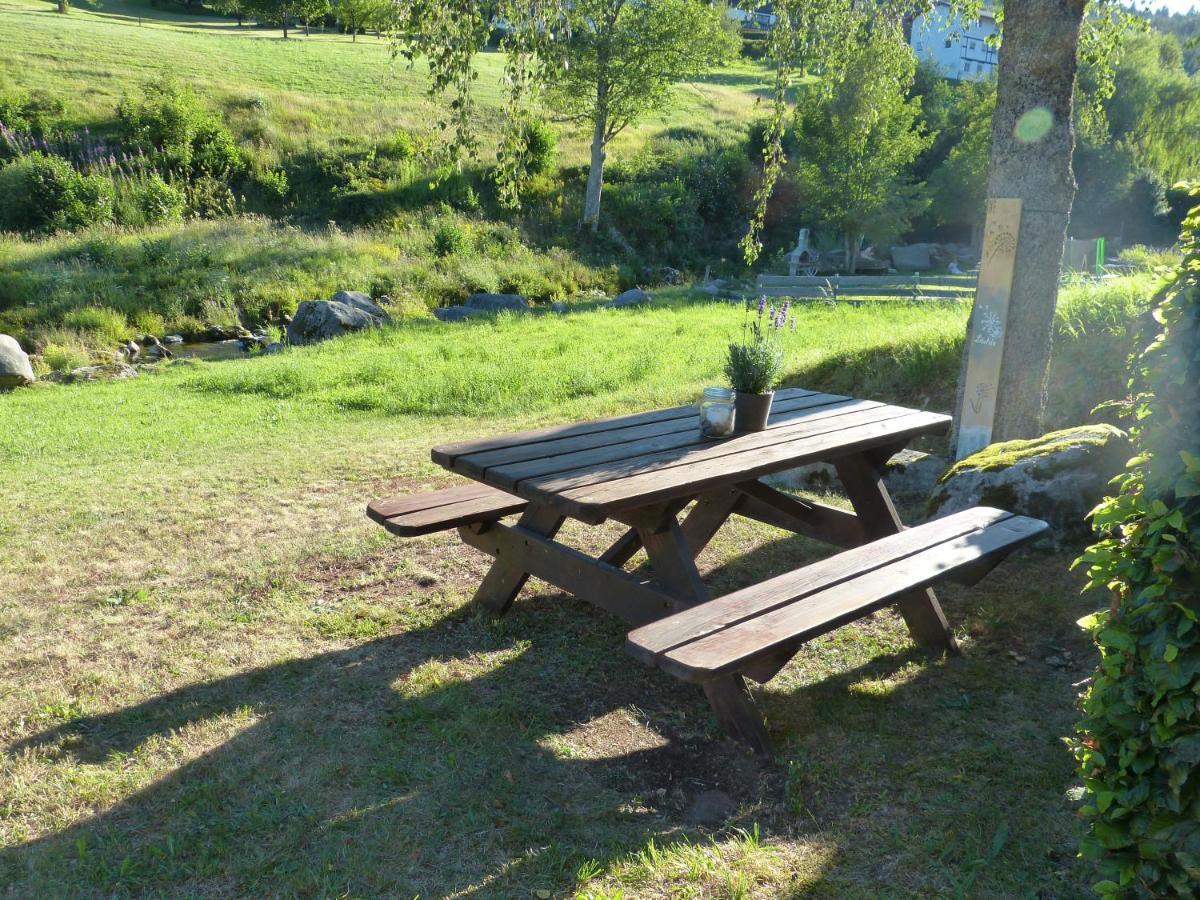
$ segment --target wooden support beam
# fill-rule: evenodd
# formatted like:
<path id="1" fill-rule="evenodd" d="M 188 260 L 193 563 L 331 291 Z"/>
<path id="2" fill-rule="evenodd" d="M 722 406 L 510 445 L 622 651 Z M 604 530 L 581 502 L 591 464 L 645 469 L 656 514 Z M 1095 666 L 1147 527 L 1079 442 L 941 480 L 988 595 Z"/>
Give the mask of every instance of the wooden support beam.
<path id="1" fill-rule="evenodd" d="M 728 488 L 701 495 L 680 526 L 693 559 L 701 553 L 728 519 L 740 499 L 740 493 L 735 489 Z"/>
<path id="2" fill-rule="evenodd" d="M 862 524 L 854 513 L 814 501 L 793 497 L 755 480 L 742 483 L 737 486 L 743 496 L 733 512 L 737 514 L 837 546 L 847 548 L 861 545 L 866 539 Z"/>
<path id="3" fill-rule="evenodd" d="M 882 478 L 884 463 L 865 454 L 853 454 L 834 461 L 837 472 L 861 522 L 865 535 L 872 540 L 901 532 L 904 528 Z M 948 622 L 932 589 L 927 588 L 914 591 L 898 599 L 897 604 L 915 642 L 928 649 L 944 653 L 957 653 L 958 649 Z"/>
<path id="4" fill-rule="evenodd" d="M 668 593 L 621 570 L 518 524 L 514 526 L 497 523 L 482 530 L 466 527 L 458 529 L 463 542 L 509 563 L 527 575 L 531 574 L 620 617 L 632 625 L 646 624 L 682 607 Z"/>
<path id="5" fill-rule="evenodd" d="M 497 615 L 502 615 L 507 611 L 526 582 L 530 573 L 517 554 L 496 554 L 496 560 L 482 581 L 473 598 L 473 602 Z M 538 504 L 530 504 L 516 524 L 526 532 L 548 540 L 556 534 L 565 518 L 552 507 Z M 490 526 L 484 525 L 460 527 L 460 534 L 468 533 L 477 534 L 479 529 L 508 527 L 497 524 Z"/>
<path id="6" fill-rule="evenodd" d="M 726 734 L 749 745 L 757 754 L 770 755 L 771 745 L 762 717 L 741 675 L 725 675 L 704 683 L 703 688 L 719 725 Z"/>

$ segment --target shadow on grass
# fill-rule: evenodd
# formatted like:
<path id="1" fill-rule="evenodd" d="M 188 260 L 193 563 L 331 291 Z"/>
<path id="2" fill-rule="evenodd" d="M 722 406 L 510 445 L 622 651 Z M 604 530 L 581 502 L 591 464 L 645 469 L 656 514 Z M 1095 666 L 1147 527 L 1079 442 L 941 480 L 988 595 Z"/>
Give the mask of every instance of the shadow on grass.
<path id="1" fill-rule="evenodd" d="M 630 795 L 665 793 L 680 784 L 728 787 L 731 756 L 753 777 L 757 765 L 735 747 L 700 755 L 636 722 L 637 713 L 604 718 L 653 697 L 650 673 L 629 669 L 620 650 L 620 629 L 589 615 L 609 639 L 576 653 L 574 629 L 544 626 L 579 616 L 579 609 L 564 614 L 561 597 L 522 600 L 522 613 L 496 625 L 455 613 L 417 630 L 172 691 L 132 707 L 51 728 L 7 748 L 12 755 L 32 750 L 76 773 L 177 745 L 180 756 L 212 739 L 196 734 L 217 719 L 220 735 L 235 734 L 90 820 L 10 850 L 0 858 L 3 880 L 42 893 L 161 891 L 187 884 L 187 892 L 440 895 L 452 892 L 501 897 L 514 890 L 574 888 L 580 866 L 593 859 L 605 864 L 681 826 L 651 809 L 628 810 Z M 567 737 L 581 724 L 627 732 L 613 746 L 604 734 Z M 699 696 L 683 701 L 704 719 Z M 680 721 L 673 708 L 663 717 Z"/>
<path id="2" fill-rule="evenodd" d="M 1072 713 L 1060 695 L 1070 676 L 1013 671 L 998 664 L 999 647 L 1024 646 L 1029 601 L 1013 602 L 1020 573 L 996 588 L 1009 606 L 985 621 L 957 592 L 950 596 L 951 619 L 990 635 L 965 658 L 935 665 L 906 644 L 886 617 L 841 630 L 806 651 L 761 697 L 780 754 L 766 767 L 718 737 L 699 692 L 625 658 L 620 623 L 554 593 L 526 597 L 498 624 L 453 611 L 399 634 L 173 691 L 132 707 L 51 728 L 7 748 L 12 755 L 35 751 L 48 761 L 44 778 L 87 778 L 92 767 L 135 766 L 143 755 L 191 760 L 93 817 L 0 855 L 0 878 L 32 895 L 89 893 L 288 894 L 506 897 L 574 893 L 583 872 L 605 871 L 653 845 L 668 860 L 675 842 L 697 836 L 691 801 L 714 787 L 736 798 L 741 807 L 731 824 L 760 826 L 764 839 L 804 847 L 790 875 L 782 861 L 771 882 L 801 884 L 830 896 L 864 895 L 886 883 L 900 894 L 1048 887 L 1047 897 L 1075 894 L 1061 791 L 1072 772 L 1058 738 Z M 809 542 L 788 538 L 764 544 L 709 574 L 722 588 L 759 579 L 816 552 Z M 664 891 L 686 875 L 642 872 Z"/>

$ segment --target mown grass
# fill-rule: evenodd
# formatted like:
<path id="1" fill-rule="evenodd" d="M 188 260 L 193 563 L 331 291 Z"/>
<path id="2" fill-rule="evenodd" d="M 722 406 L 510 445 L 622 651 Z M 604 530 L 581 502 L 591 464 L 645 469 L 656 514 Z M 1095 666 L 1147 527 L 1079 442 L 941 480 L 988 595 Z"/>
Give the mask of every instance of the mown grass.
<path id="1" fill-rule="evenodd" d="M 69 97 L 72 117 L 81 125 L 109 122 L 119 97 L 169 73 L 197 88 L 232 115 L 236 133 L 281 152 L 303 148 L 368 146 L 401 128 L 424 132 L 439 118 L 438 109 L 425 97 L 426 79 L 422 63 L 409 70 L 403 60 L 393 61 L 387 40 L 361 36 L 356 43 L 344 35 L 296 30 L 286 42 L 277 30 L 237 26 L 232 20 L 163 12 L 135 0 L 107 0 L 94 9 L 76 6 L 66 18 L 55 14 L 51 5 L 37 0 L 0 0 L 0 80 Z M 762 66 L 740 63 L 675 89 L 668 112 L 621 136 L 612 148 L 617 155 L 634 148 L 665 123 L 688 125 L 744 118 L 768 83 Z M 487 156 L 502 119 L 501 79 L 504 59 L 496 52 L 477 56 L 480 133 Z M 563 162 L 574 163 L 584 160 L 585 137 L 564 131 Z"/>
<path id="2" fill-rule="evenodd" d="M 675 292 L 648 310 L 596 310 L 450 326 L 418 320 L 270 358 L 170 366 L 130 382 L 30 389 L 0 398 L 0 877 L 17 896 L 121 894 L 686 897 L 1085 895 L 1090 873 L 1074 856 L 1070 758 L 1059 739 L 1072 727 L 1074 688 L 1090 666 L 1087 641 L 1071 623 L 1089 608 L 1061 556 L 1014 559 L 977 589 L 942 592 L 967 652 L 957 661 L 935 663 L 912 649 L 899 618 L 886 612 L 814 643 L 760 695 L 779 754 L 764 766 L 719 739 L 700 695 L 627 661 L 618 622 L 536 584 L 501 623 L 474 618 L 466 604 L 486 562 L 447 534 L 396 542 L 365 520 L 361 507 L 376 496 L 448 482 L 426 455 L 436 442 L 688 399 L 718 375 L 721 348 L 743 321 L 740 308 Z M 859 307 L 801 306 L 788 366 L 789 381 L 941 408 L 956 372 L 966 309 L 956 305 L 885 303 Z M 766 527 L 738 520 L 701 559 L 705 577 L 719 594 L 826 552 Z M 698 820 L 693 804 L 708 789 L 732 798 L 727 815 Z M 615 529 L 570 527 L 563 539 L 593 551 L 603 546 Z M 1076 309 L 1077 359 L 1106 317 Z M 1117 370 L 1120 359 L 1091 357 L 1093 373 Z M 1065 669 L 1044 662 L 1068 651 Z"/>

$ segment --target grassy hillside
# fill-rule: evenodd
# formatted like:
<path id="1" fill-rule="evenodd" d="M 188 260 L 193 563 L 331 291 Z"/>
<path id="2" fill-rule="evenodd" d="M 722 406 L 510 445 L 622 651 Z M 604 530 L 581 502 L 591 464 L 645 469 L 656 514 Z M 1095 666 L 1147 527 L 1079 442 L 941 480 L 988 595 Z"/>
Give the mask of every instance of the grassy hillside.
<path id="1" fill-rule="evenodd" d="M 622 134 L 610 150 L 606 205 L 625 237 L 583 240 L 576 228 L 585 154 L 581 134 L 560 127 L 557 167 L 535 180 L 519 215 L 499 206 L 487 170 L 501 113 L 501 55 L 490 51 L 477 56 L 481 159 L 461 173 L 449 173 L 439 155 L 436 106 L 425 95 L 425 72 L 392 59 L 386 40 L 297 31 L 285 42 L 278 31 L 244 26 L 214 16 L 165 13 L 131 0 L 111 0 L 61 16 L 40 0 L 0 0 L 0 96 L 44 92 L 65 102 L 55 129 L 118 136 L 116 106 L 123 96 L 142 98 L 147 85 L 169 78 L 194 91 L 232 132 L 245 166 L 217 184 L 193 174 L 165 175 L 180 191 L 198 190 L 184 211 L 186 220 L 147 226 L 137 211 L 143 175 L 115 175 L 119 224 L 34 240 L 0 235 L 0 330 L 18 336 L 29 349 L 74 348 L 64 359 L 110 348 L 113 331 L 187 330 L 237 320 L 260 325 L 307 299 L 354 288 L 390 297 L 398 310 L 455 302 L 476 290 L 518 291 L 538 300 L 562 300 L 654 279 L 644 269 L 663 263 L 700 267 L 730 250 L 745 215 L 729 194 L 746 193 L 745 131 L 765 83 L 762 67 L 743 62 L 674 89 L 667 109 Z M 75 314 L 125 319 L 96 334 L 66 321 Z M 275 177 L 283 180 L 278 194 L 262 185 Z"/>
<path id="2" fill-rule="evenodd" d="M 69 96 L 72 116 L 79 125 L 107 121 L 120 96 L 168 73 L 196 88 L 228 111 L 240 136 L 283 150 L 309 146 L 358 146 L 385 137 L 399 128 L 423 130 L 438 116 L 425 95 L 425 70 L 420 64 L 410 70 L 402 59 L 393 61 L 386 41 L 363 35 L 354 43 L 345 35 L 295 32 L 284 42 L 279 31 L 237 26 L 232 20 L 161 12 L 138 0 L 107 0 L 95 8 L 77 7 L 66 17 L 55 14 L 51 4 L 37 0 L 0 0 L 0 81 Z M 723 121 L 744 120 L 768 84 L 763 68 L 743 62 L 696 83 L 676 87 L 668 113 L 622 135 L 614 145 L 614 156 L 640 145 L 646 135 L 669 125 L 713 125 Z M 486 157 L 501 115 L 500 97 L 503 60 L 498 53 L 482 53 L 477 60 L 481 123 Z M 563 133 L 565 162 L 583 161 L 583 143 L 577 134 Z"/>

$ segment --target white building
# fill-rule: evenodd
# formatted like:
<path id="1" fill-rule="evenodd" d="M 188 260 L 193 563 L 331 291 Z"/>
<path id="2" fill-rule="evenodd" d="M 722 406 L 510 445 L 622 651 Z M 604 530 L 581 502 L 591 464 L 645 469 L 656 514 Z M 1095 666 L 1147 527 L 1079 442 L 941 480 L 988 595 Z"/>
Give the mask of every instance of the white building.
<path id="1" fill-rule="evenodd" d="M 948 77 L 956 80 L 982 78 L 994 73 L 997 62 L 997 46 L 987 40 L 998 32 L 993 12 L 986 10 L 982 11 L 977 22 L 965 22 L 952 14 L 950 4 L 945 2 L 937 2 L 929 13 L 918 15 L 911 25 L 910 44 L 919 59 L 931 61 Z"/>

